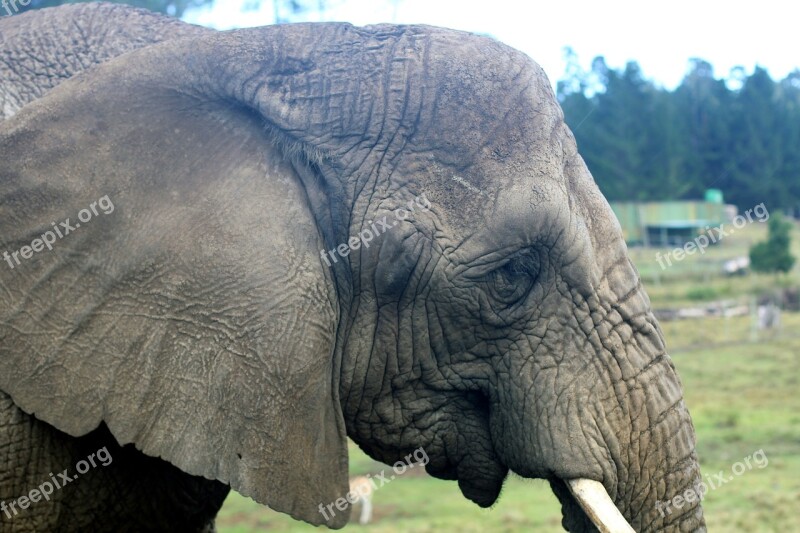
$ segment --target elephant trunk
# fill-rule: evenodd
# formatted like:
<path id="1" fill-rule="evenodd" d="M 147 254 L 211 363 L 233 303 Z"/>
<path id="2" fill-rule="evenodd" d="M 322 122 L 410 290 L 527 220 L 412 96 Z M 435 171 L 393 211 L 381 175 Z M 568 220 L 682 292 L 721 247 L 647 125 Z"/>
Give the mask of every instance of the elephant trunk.
<path id="1" fill-rule="evenodd" d="M 565 476 L 550 480 L 552 488 L 562 504 L 564 527 L 570 531 L 628 531 L 632 529 L 639 532 L 656 531 L 705 531 L 701 501 L 707 489 L 701 482 L 699 466 L 695 452 L 694 432 L 688 411 L 680 397 L 675 402 L 673 394 L 681 392 L 671 363 L 663 362 L 670 370 L 660 370 L 661 377 L 639 385 L 652 390 L 642 393 L 649 398 L 640 403 L 632 401 L 634 410 L 625 416 L 619 409 L 613 410 L 630 419 L 625 429 L 613 415 L 606 415 L 605 420 L 598 423 L 604 446 L 611 461 L 601 466 L 602 472 L 587 479 Z M 590 442 L 584 446 L 596 446 Z M 636 394 L 629 393 L 628 399 Z"/>
<path id="2" fill-rule="evenodd" d="M 682 398 L 680 383 L 671 361 L 666 359 L 661 363 L 665 369 L 661 373 L 661 378 L 641 385 L 652 389 L 647 402 L 652 406 L 645 417 L 650 422 L 637 425 L 634 420 L 633 429 L 638 436 L 629 447 L 628 470 L 620 470 L 617 499 L 625 515 L 630 517 L 637 531 L 705 531 L 701 503 L 704 493 L 696 451 L 695 435 L 691 418 Z"/>
<path id="3" fill-rule="evenodd" d="M 705 531 L 701 502 L 704 492 L 695 447 L 695 435 L 690 415 L 682 397 L 681 385 L 673 364 L 663 349 L 660 330 L 651 329 L 649 335 L 633 333 L 634 344 L 647 352 L 647 347 L 657 347 L 650 361 L 637 368 L 627 367 L 615 357 L 622 375 L 613 380 L 612 393 L 594 415 L 602 420 L 595 420 L 612 463 L 603 469 L 602 483 L 617 508 L 635 531 Z M 580 491 L 583 482 L 570 479 L 556 491 L 571 501 L 580 505 L 585 515 L 603 532 L 599 518 L 614 520 L 613 514 L 599 515 Z M 648 312 L 646 322 L 656 323 Z M 626 531 L 613 525 L 609 531 Z M 636 330 L 635 319 L 630 318 Z"/>
<path id="4" fill-rule="evenodd" d="M 583 252 L 573 268 L 565 272 L 578 294 L 579 314 L 590 318 L 566 329 L 558 341 L 559 350 L 575 360 L 571 381 L 564 381 L 554 389 L 562 392 L 555 410 L 565 416 L 565 426 L 551 431 L 557 435 L 566 434 L 570 443 L 553 464 L 568 465 L 552 471 L 551 485 L 564 506 L 564 526 L 573 531 L 604 529 L 589 518 L 596 513 L 581 494 L 581 477 L 600 482 L 616 507 L 635 531 L 705 531 L 701 501 L 704 494 L 695 447 L 695 433 L 689 412 L 684 402 L 680 379 L 668 354 L 662 332 L 651 310 L 651 305 L 635 266 L 630 262 L 618 223 L 608 204 L 596 191 L 591 175 L 577 152 L 573 152 L 565 168 L 580 220 L 586 224 L 586 240 L 577 232 L 573 239 Z M 566 143 L 575 149 L 571 133 L 565 127 Z"/>
<path id="5" fill-rule="evenodd" d="M 604 420 L 597 423 L 613 463 L 615 484 L 609 483 L 613 475 L 605 471 L 606 479 L 602 480 L 617 506 L 636 531 L 701 531 L 705 530 L 700 497 L 692 497 L 698 489 L 700 475 L 693 424 L 683 398 L 682 386 L 676 370 L 667 352 L 662 332 L 650 309 L 650 304 L 632 264 L 626 260 L 618 272 L 628 280 L 625 300 L 617 305 L 618 318 L 611 327 L 618 335 L 612 333 L 604 344 L 608 364 L 610 389 L 595 414 Z M 670 504 L 677 496 L 684 501 L 679 509 Z"/>

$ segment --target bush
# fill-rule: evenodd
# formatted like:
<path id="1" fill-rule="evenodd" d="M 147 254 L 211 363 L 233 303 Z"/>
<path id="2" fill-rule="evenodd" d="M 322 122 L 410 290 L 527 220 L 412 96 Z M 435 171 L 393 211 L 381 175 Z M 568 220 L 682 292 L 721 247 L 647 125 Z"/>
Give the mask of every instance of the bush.
<path id="1" fill-rule="evenodd" d="M 768 222 L 768 237 L 766 241 L 757 243 L 750 249 L 751 268 L 755 271 L 768 273 L 777 272 L 790 272 L 795 262 L 795 257 L 791 255 L 790 250 L 791 233 L 792 224 L 786 220 L 779 213 L 771 216 Z"/>

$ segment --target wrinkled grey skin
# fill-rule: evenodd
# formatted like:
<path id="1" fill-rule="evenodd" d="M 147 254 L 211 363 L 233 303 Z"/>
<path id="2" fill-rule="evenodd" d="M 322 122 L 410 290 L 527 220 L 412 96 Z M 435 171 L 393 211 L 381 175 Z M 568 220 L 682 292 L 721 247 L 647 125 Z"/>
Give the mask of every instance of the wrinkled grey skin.
<path id="1" fill-rule="evenodd" d="M 54 492 L 48 503 L 38 502 L 16 514 L 10 510 L 11 517 L 0 511 L 0 531 L 23 532 L 100 530 L 111 531 L 213 531 L 213 520 L 229 491 L 228 485 L 187 474 L 163 460 L 142 455 L 131 444 L 122 449 L 104 426 L 77 439 L 35 419 L 16 407 L 9 396 L 0 389 L 0 500 L 8 503 L 51 480 L 50 472 L 60 481 L 58 473 L 69 467 L 68 479 L 76 473 L 73 465 L 105 446 L 113 460 L 109 467 L 93 469 L 88 477 Z M 69 78 L 118 55 L 161 41 L 204 34 L 211 31 L 146 11 L 111 4 L 91 6 L 84 4 L 40 11 L 0 20 L 0 120 L 10 118 L 26 104 L 41 97 L 49 90 Z M 9 348 L 3 345 L 3 356 L 8 357 Z"/>
<path id="2" fill-rule="evenodd" d="M 422 445 L 430 459 L 429 473 L 457 481 L 464 495 L 484 507 L 494 503 L 509 469 L 523 476 L 549 479 L 563 506 L 565 527 L 576 532 L 594 529 L 566 491 L 563 480 L 580 477 L 599 480 L 636 531 L 703 531 L 702 508 L 695 502 L 662 518 L 654 506 L 699 482 L 694 432 L 677 377 L 617 223 L 581 159 L 543 71 L 524 55 L 487 38 L 424 26 L 308 24 L 219 33 L 171 24 L 187 34 L 165 42 L 155 22 L 110 45 L 92 37 L 85 61 L 61 67 L 74 42 L 57 35 L 29 55 L 44 58 L 58 77 L 48 93 L 14 61 L 0 60 L 4 80 L 10 68 L 21 76 L 0 90 L 8 118 L 0 126 L 0 251 L 18 249 L 106 194 L 116 206 L 13 269 L 0 262 L 0 390 L 13 400 L 0 417 L 0 447 L 16 438 L 9 416 L 32 427 L 1 466 L 0 498 L 14 498 L 50 471 L 70 467 L 83 453 L 69 451 L 80 435 L 128 444 L 121 460 L 74 483 L 67 517 L 56 504 L 38 503 L 23 520 L 82 520 L 98 530 L 114 530 L 113 514 L 126 507 L 133 516 L 146 501 L 154 528 L 169 529 L 158 520 L 184 520 L 220 506 L 225 491 L 218 482 L 304 521 L 341 527 L 347 513 L 325 520 L 317 508 L 347 493 L 347 434 L 374 458 L 393 463 Z M 351 238 L 423 194 L 431 209 L 417 209 L 373 241 L 328 266 L 319 254 Z M 103 20 L 94 32 L 114 28 L 133 11 L 106 5 L 27 14 L 32 28 L 50 17 Z M 132 487 L 129 497 L 101 504 L 77 490 L 114 494 L 114 484 Z M 0 21 L 2 50 L 27 47 L 24 36 L 9 38 L 8 21 Z M 147 483 L 136 484 L 126 462 L 148 464 Z M 158 495 L 161 489 L 188 495 L 177 506 Z M 27 454 L 38 453 L 45 432 L 54 444 L 29 464 Z M 161 473 L 167 482 L 136 492 Z"/>
<path id="3" fill-rule="evenodd" d="M 9 118 L 27 103 L 39 98 L 46 92 L 63 81 L 92 67 L 124 53 L 166 40 L 205 35 L 213 30 L 187 24 L 145 10 L 110 4 L 72 5 L 0 19 L 0 119 Z"/>

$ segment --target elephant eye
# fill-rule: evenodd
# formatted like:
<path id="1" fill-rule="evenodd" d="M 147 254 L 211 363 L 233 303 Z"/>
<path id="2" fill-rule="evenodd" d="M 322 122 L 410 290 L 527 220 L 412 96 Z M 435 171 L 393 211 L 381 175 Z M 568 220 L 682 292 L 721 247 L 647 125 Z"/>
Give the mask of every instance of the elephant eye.
<path id="1" fill-rule="evenodd" d="M 538 275 L 540 266 L 538 256 L 535 252 L 524 252 L 513 257 L 504 264 L 487 275 L 487 282 L 492 298 L 502 304 L 509 305 L 516 303 L 529 292 Z"/>

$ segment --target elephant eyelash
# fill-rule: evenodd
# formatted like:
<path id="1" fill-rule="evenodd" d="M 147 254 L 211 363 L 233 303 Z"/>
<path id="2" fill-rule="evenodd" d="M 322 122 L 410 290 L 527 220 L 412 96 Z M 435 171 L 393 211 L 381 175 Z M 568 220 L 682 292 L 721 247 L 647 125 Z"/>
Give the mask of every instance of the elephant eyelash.
<path id="1" fill-rule="evenodd" d="M 538 277 L 540 269 L 539 255 L 532 251 L 526 251 L 511 258 L 501 266 L 486 275 L 486 283 L 493 300 L 506 306 L 511 305 L 519 301 L 528 294 L 531 288 Z"/>

